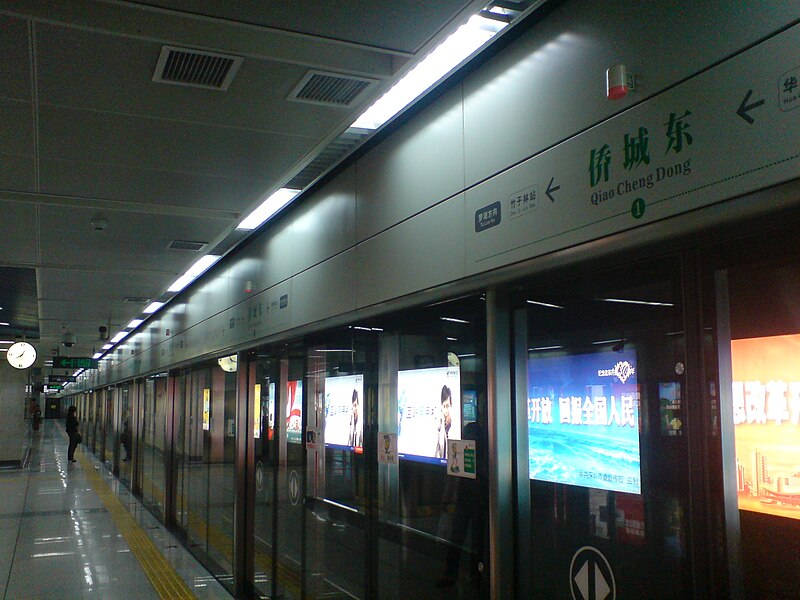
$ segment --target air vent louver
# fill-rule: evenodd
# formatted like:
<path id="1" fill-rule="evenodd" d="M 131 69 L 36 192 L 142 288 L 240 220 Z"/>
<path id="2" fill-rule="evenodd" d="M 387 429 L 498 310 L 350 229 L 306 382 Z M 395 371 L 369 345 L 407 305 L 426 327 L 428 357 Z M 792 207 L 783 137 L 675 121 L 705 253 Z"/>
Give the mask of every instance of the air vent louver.
<path id="1" fill-rule="evenodd" d="M 198 87 L 206 89 L 227 90 L 243 59 L 241 57 L 177 47 L 163 46 L 153 77 L 153 81 L 185 86 Z"/>
<path id="2" fill-rule="evenodd" d="M 292 91 L 288 100 L 330 106 L 348 107 L 353 104 L 370 88 L 378 82 L 372 79 L 319 71 L 309 71 Z"/>
<path id="3" fill-rule="evenodd" d="M 173 240 L 168 244 L 167 248 L 172 250 L 176 250 L 191 251 L 197 252 L 203 249 L 207 244 L 207 242 L 202 242 L 179 240 Z"/>

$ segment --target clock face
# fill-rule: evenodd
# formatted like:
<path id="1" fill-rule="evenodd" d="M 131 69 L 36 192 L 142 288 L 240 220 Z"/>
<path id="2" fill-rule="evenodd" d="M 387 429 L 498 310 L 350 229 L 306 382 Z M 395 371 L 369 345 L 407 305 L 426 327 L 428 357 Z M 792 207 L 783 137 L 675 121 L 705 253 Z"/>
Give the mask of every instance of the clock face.
<path id="1" fill-rule="evenodd" d="M 18 342 L 9 347 L 6 357 L 11 366 L 18 369 L 26 369 L 33 365 L 37 357 L 37 353 L 34 347 L 30 344 L 26 342 Z"/>

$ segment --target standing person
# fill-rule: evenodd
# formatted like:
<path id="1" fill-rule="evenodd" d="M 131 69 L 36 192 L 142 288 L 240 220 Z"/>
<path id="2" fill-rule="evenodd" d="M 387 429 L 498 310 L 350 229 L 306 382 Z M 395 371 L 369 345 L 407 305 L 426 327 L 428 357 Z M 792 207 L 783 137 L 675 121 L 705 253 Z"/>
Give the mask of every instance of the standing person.
<path id="1" fill-rule="evenodd" d="M 80 435 L 78 431 L 79 426 L 79 422 L 76 416 L 77 408 L 74 406 L 70 406 L 67 412 L 66 423 L 66 431 L 69 437 L 68 456 L 69 462 L 76 462 L 74 456 L 75 450 L 80 440 Z"/>
<path id="2" fill-rule="evenodd" d="M 125 457 L 123 458 L 123 462 L 127 462 L 130 461 L 131 451 L 131 432 L 129 426 L 129 422 L 126 418 L 123 425 L 123 430 L 121 436 L 121 443 L 124 449 L 125 453 Z"/>
<path id="3" fill-rule="evenodd" d="M 31 414 L 33 430 L 38 431 L 40 427 L 42 416 L 41 410 L 38 404 L 32 397 L 30 400 L 30 414 Z"/>
<path id="4" fill-rule="evenodd" d="M 349 426 L 349 433 L 348 444 L 356 448 L 361 448 L 362 446 L 363 427 L 359 420 L 359 398 L 357 390 L 354 389 L 351 398 L 351 412 Z"/>

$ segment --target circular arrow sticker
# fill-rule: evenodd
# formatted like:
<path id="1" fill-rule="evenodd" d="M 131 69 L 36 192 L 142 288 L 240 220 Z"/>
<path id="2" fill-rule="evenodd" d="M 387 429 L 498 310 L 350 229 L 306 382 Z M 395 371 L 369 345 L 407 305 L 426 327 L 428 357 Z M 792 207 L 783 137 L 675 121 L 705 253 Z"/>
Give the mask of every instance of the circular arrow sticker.
<path id="1" fill-rule="evenodd" d="M 584 546 L 577 551 L 573 557 L 570 568 L 570 584 L 573 600 L 616 600 L 616 587 L 613 573 L 608 562 L 602 553 L 594 547 Z"/>

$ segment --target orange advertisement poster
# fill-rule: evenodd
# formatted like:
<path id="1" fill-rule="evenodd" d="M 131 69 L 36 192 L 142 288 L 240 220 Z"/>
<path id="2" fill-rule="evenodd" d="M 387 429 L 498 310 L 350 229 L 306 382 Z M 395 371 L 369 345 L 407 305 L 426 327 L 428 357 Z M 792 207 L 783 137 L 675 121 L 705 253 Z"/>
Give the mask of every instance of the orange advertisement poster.
<path id="1" fill-rule="evenodd" d="M 732 354 L 733 386 L 732 394 L 735 434 L 738 499 L 740 509 L 800 519 L 800 334 L 736 340 L 731 342 Z"/>

